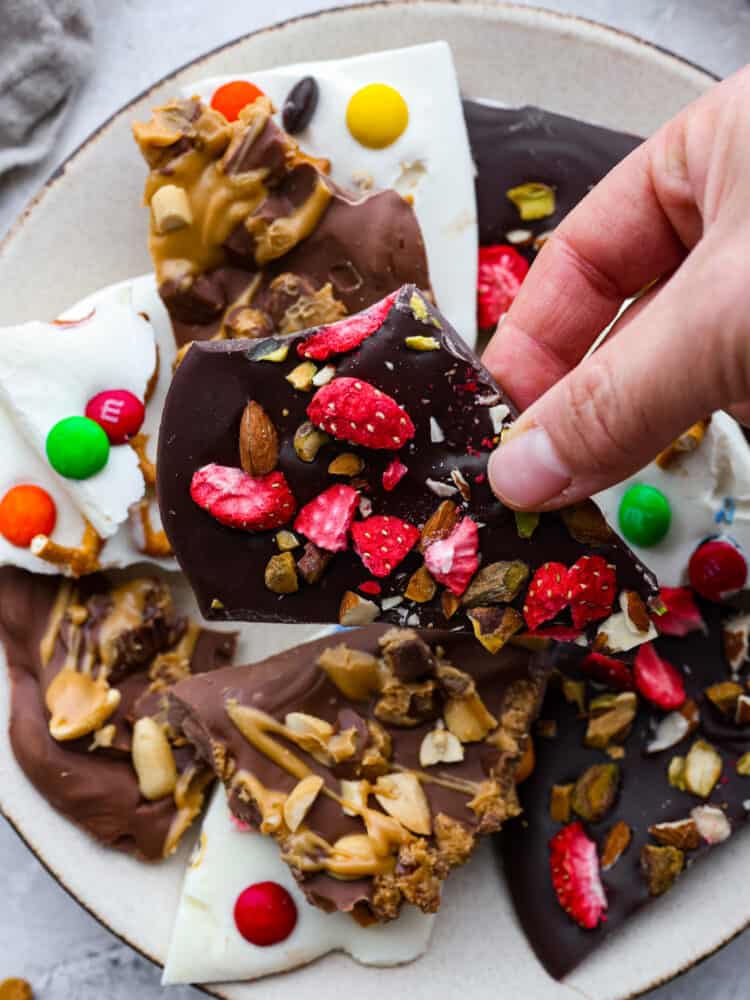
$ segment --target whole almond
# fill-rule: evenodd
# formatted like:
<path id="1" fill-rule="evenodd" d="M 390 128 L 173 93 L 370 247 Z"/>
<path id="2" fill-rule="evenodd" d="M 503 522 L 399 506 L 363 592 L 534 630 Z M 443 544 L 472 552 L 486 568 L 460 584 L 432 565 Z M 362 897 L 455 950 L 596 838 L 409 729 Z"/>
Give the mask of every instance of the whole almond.
<path id="1" fill-rule="evenodd" d="M 244 471 L 252 477 L 260 477 L 272 472 L 276 467 L 279 455 L 278 435 L 274 424 L 260 404 L 251 399 L 246 406 L 241 419 L 239 437 L 240 464 Z"/>

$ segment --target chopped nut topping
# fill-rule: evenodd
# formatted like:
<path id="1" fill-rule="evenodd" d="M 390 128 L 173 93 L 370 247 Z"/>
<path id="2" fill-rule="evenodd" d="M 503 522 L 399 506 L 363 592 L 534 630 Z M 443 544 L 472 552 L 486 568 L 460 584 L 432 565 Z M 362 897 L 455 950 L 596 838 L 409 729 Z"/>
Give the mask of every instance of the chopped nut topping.
<path id="1" fill-rule="evenodd" d="M 295 593 L 299 588 L 296 563 L 291 552 L 287 551 L 272 556 L 266 566 L 264 578 L 266 588 L 274 593 L 281 594 Z"/>
<path id="2" fill-rule="evenodd" d="M 308 360 L 301 363 L 289 372 L 285 377 L 288 382 L 297 390 L 307 392 L 312 390 L 313 386 L 313 379 L 318 370 L 316 366 L 313 362 Z"/>
<path id="3" fill-rule="evenodd" d="M 449 870 L 465 863 L 471 855 L 475 845 L 475 839 L 471 831 L 458 821 L 442 813 L 438 813 L 433 820 L 434 833 L 437 844 L 439 856 L 444 867 Z"/>
<path id="4" fill-rule="evenodd" d="M 498 725 L 497 720 L 487 709 L 477 692 L 472 679 L 466 692 L 456 697 L 451 697 L 446 703 L 444 710 L 445 723 L 452 734 L 463 743 L 474 742 L 482 740 Z"/>
<path id="5" fill-rule="evenodd" d="M 444 590 L 441 596 L 441 606 L 443 613 L 448 620 L 452 617 L 461 605 L 460 599 L 458 597 L 448 590 Z"/>
<path id="6" fill-rule="evenodd" d="M 362 755 L 362 773 L 369 778 L 375 778 L 387 772 L 391 768 L 389 763 L 392 751 L 392 744 L 391 739 L 384 727 L 374 720 L 367 720 L 370 742 Z"/>
<path id="7" fill-rule="evenodd" d="M 333 558 L 333 553 L 321 549 L 308 540 L 305 545 L 302 556 L 297 563 L 297 568 L 300 574 L 309 585 L 317 584 L 322 577 L 327 567 Z"/>
<path id="8" fill-rule="evenodd" d="M 657 843 L 663 846 L 671 846 L 676 847 L 683 851 L 694 850 L 700 846 L 700 837 L 694 818 L 654 824 L 647 829 L 649 833 Z"/>
<path id="9" fill-rule="evenodd" d="M 732 672 L 735 676 L 742 666 L 748 659 L 750 651 L 750 612 L 734 616 L 723 623 L 722 633 L 724 653 Z"/>
<path id="10" fill-rule="evenodd" d="M 440 349 L 440 343 L 434 337 L 428 336 L 407 336 L 404 342 L 406 347 L 412 350 L 420 352 L 435 351 Z"/>
<path id="11" fill-rule="evenodd" d="M 595 764 L 586 769 L 576 782 L 573 789 L 571 800 L 571 806 L 574 812 L 582 818 L 591 822 L 599 822 L 609 811 L 613 805 L 619 789 L 620 774 L 618 764 Z"/>
<path id="12" fill-rule="evenodd" d="M 534 512 L 530 512 L 514 511 L 514 515 L 518 536 L 523 539 L 528 539 L 532 537 L 539 524 L 541 514 Z"/>
<path id="13" fill-rule="evenodd" d="M 519 612 L 513 607 L 474 607 L 468 612 L 468 616 L 471 620 L 475 636 L 490 653 L 495 654 L 504 646 L 511 637 L 523 627 L 523 619 Z"/>
<path id="14" fill-rule="evenodd" d="M 606 711 L 598 713 L 589 719 L 588 725 L 584 741 L 587 746 L 604 749 L 614 743 L 620 743 L 626 739 L 628 735 L 637 712 L 638 703 L 637 696 L 632 692 L 622 692 L 616 696 L 612 704 Z"/>
<path id="15" fill-rule="evenodd" d="M 445 729 L 441 719 L 436 722 L 436 728 L 425 735 L 420 746 L 419 759 L 421 767 L 428 767 L 440 763 L 454 763 L 464 760 L 464 751 L 461 742 L 449 731 Z"/>
<path id="16" fill-rule="evenodd" d="M 601 866 L 603 871 L 611 869 L 618 861 L 629 845 L 632 837 L 631 828 L 623 821 L 619 821 L 614 824 L 605 837 L 601 858 Z"/>
<path id="17" fill-rule="evenodd" d="M 705 799 L 710 795 L 722 772 L 722 760 L 715 748 L 705 741 L 699 738 L 691 747 L 685 760 L 684 779 L 686 790 Z"/>
<path id="18" fill-rule="evenodd" d="M 151 207 L 155 229 L 160 234 L 165 234 L 191 225 L 193 220 L 189 199 L 185 189 L 173 184 L 166 184 L 156 190 L 151 200 Z"/>
<path id="19" fill-rule="evenodd" d="M 351 759 L 356 755 L 358 748 L 357 730 L 354 728 L 349 728 L 336 733 L 329 739 L 327 750 L 334 763 L 338 764 Z"/>
<path id="20" fill-rule="evenodd" d="M 551 819 L 555 822 L 562 824 L 566 824 L 570 821 L 572 796 L 574 784 L 566 784 L 564 785 L 553 785 L 551 790 L 549 810 Z"/>
<path id="21" fill-rule="evenodd" d="M 381 696 L 374 708 L 374 714 L 381 722 L 403 727 L 413 727 L 426 720 L 435 717 L 437 710 L 435 702 L 436 683 L 432 678 L 419 683 L 404 683 L 393 677 L 382 683 Z"/>
<path id="22" fill-rule="evenodd" d="M 95 679 L 91 676 L 70 668 L 63 668 L 53 679 L 46 691 L 45 704 L 50 713 L 49 732 L 56 741 L 73 740 L 98 730 L 114 712 L 120 703 L 120 691 L 110 687 L 102 675 Z"/>
<path id="23" fill-rule="evenodd" d="M 530 221 L 542 219 L 554 214 L 556 208 L 555 189 L 542 182 L 525 182 L 506 191 L 506 197 L 513 202 L 519 212 L 520 218 L 524 221 Z"/>
<path id="24" fill-rule="evenodd" d="M 711 805 L 702 805 L 691 810 L 691 816 L 696 825 L 699 834 L 710 846 L 725 841 L 731 836 L 732 830 L 731 825 L 725 813 L 719 807 Z"/>
<path id="25" fill-rule="evenodd" d="M 257 478 L 272 472 L 277 466 L 279 454 L 278 435 L 275 426 L 261 405 L 252 400 L 247 403 L 240 422 L 239 442 L 240 462 L 242 468 L 249 475 Z"/>
<path id="26" fill-rule="evenodd" d="M 646 746 L 646 754 L 656 753 L 676 745 L 685 737 L 697 729 L 700 719 L 698 707 L 694 701 L 688 699 L 680 709 L 669 713 L 661 719 L 656 727 L 654 738 Z"/>
<path id="27" fill-rule="evenodd" d="M 423 789 L 416 775 L 410 772 L 401 772 L 381 776 L 374 787 L 373 792 L 378 802 L 386 812 L 414 833 L 427 836 L 432 832 L 431 812 Z"/>
<path id="28" fill-rule="evenodd" d="M 278 549 L 282 552 L 290 551 L 296 548 L 300 545 L 300 541 L 296 535 L 291 531 L 283 529 L 276 534 L 275 539 Z"/>
<path id="29" fill-rule="evenodd" d="M 177 783 L 177 770 L 172 750 L 163 727 L 150 717 L 142 717 L 137 720 L 133 728 L 132 745 L 132 760 L 134 769 L 138 778 L 139 788 L 142 796 L 150 801 L 158 800 L 172 793 Z"/>
<path id="30" fill-rule="evenodd" d="M 310 714 L 299 712 L 290 712 L 285 717 L 284 724 L 293 740 L 299 747 L 313 755 L 322 754 L 327 758 L 329 741 L 334 734 L 334 729 L 332 725 L 324 720 Z"/>
<path id="31" fill-rule="evenodd" d="M 632 590 L 623 590 L 619 596 L 619 602 L 622 610 L 626 617 L 628 625 L 633 631 L 641 633 L 649 633 L 653 627 L 647 608 L 639 594 Z"/>
<path id="32" fill-rule="evenodd" d="M 684 852 L 672 846 L 662 846 L 644 845 L 640 857 L 641 868 L 648 885 L 649 893 L 653 896 L 658 896 L 670 889 L 681 872 L 684 866 Z"/>
<path id="33" fill-rule="evenodd" d="M 674 441 L 656 457 L 655 461 L 662 469 L 669 469 L 677 459 L 683 455 L 695 451 L 701 443 L 711 418 L 698 421 Z"/>
<path id="34" fill-rule="evenodd" d="M 737 760 L 736 767 L 737 773 L 742 776 L 750 776 L 750 752 L 746 752 Z"/>
<path id="35" fill-rule="evenodd" d="M 385 666 L 398 680 L 408 682 L 417 680 L 427 674 L 435 672 L 437 665 L 430 647 L 417 632 L 411 629 L 402 629 L 394 628 L 389 630 L 380 637 L 379 644 Z"/>
<path id="36" fill-rule="evenodd" d="M 591 546 L 603 544 L 611 539 L 612 531 L 600 510 L 592 500 L 587 499 L 563 509 L 560 512 L 568 532 L 574 539 L 582 544 Z"/>
<path id="37" fill-rule="evenodd" d="M 514 788 L 509 789 L 505 795 L 497 779 L 490 779 L 481 783 L 476 794 L 467 804 L 467 808 L 471 809 L 478 817 L 480 821 L 478 831 L 481 834 L 494 832 L 500 829 L 507 820 L 519 815 L 521 811 Z"/>
<path id="38" fill-rule="evenodd" d="M 283 817 L 288 828 L 293 832 L 299 828 L 323 787 L 323 779 L 317 775 L 310 775 L 301 780 L 288 795 L 283 806 Z"/>
<path id="39" fill-rule="evenodd" d="M 316 427 L 311 422 L 307 421 L 298 427 L 295 433 L 293 443 L 296 454 L 303 462 L 312 463 L 315 459 L 321 447 L 330 440 L 328 435 Z"/>
<path id="40" fill-rule="evenodd" d="M 743 694 L 738 698 L 737 702 L 734 720 L 738 726 L 744 726 L 750 724 L 750 696 Z"/>
<path id="41" fill-rule="evenodd" d="M 576 705 L 581 715 L 585 714 L 586 708 L 586 686 L 584 681 L 580 680 L 574 680 L 563 676 L 561 680 L 561 687 L 563 695 L 567 703 Z"/>
<path id="42" fill-rule="evenodd" d="M 379 616 L 380 610 L 376 604 L 351 591 L 345 591 L 339 609 L 339 624 L 347 626 L 364 625 L 372 623 Z"/>
<path id="43" fill-rule="evenodd" d="M 107 748 L 111 747 L 116 733 L 116 726 L 113 724 L 108 724 L 98 729 L 94 732 L 92 742 L 88 748 L 90 752 L 100 748 Z"/>
<path id="44" fill-rule="evenodd" d="M 729 718 L 735 716 L 738 700 L 743 694 L 744 689 L 740 684 L 732 681 L 725 681 L 711 685 L 704 690 L 704 694 L 709 701 L 725 716 Z"/>
<path id="45" fill-rule="evenodd" d="M 685 758 L 681 756 L 674 756 L 670 761 L 668 766 L 667 773 L 668 780 L 670 785 L 682 791 L 686 791 L 685 778 Z"/>
<path id="46" fill-rule="evenodd" d="M 525 563 L 516 560 L 495 562 L 481 568 L 474 577 L 462 598 L 462 605 L 471 608 L 478 606 L 509 603 L 515 599 L 529 575 L 529 568 Z"/>
<path id="47" fill-rule="evenodd" d="M 316 662 L 325 672 L 331 681 L 342 693 L 345 697 L 355 701 L 364 701 L 379 689 L 378 660 L 369 653 L 351 648 L 343 644 L 325 649 Z"/>
<path id="48" fill-rule="evenodd" d="M 328 473 L 332 475 L 338 475 L 351 478 L 360 474 L 364 468 L 364 463 L 361 457 L 351 452 L 346 452 L 340 454 L 333 459 L 328 467 Z"/>
<path id="49" fill-rule="evenodd" d="M 420 551 L 424 552 L 425 548 L 433 543 L 450 535 L 458 521 L 458 509 L 455 503 L 449 500 L 444 500 L 438 507 L 425 524 L 422 530 L 419 546 Z"/>
<path id="50" fill-rule="evenodd" d="M 437 585 L 424 564 L 422 566 L 414 572 L 409 581 L 406 589 L 404 595 L 407 599 L 420 603 L 425 603 L 431 600 L 435 595 L 437 589 Z"/>

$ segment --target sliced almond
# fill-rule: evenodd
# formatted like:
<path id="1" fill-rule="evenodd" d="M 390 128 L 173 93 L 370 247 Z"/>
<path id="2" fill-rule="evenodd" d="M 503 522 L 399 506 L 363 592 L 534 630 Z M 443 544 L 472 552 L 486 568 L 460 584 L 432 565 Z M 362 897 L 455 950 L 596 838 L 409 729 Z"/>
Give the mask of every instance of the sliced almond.
<path id="1" fill-rule="evenodd" d="M 262 406 L 254 400 L 250 400 L 246 406 L 241 419 L 239 438 L 240 464 L 244 471 L 252 477 L 261 477 L 273 471 L 277 466 L 279 455 L 278 435 L 275 426 Z"/>
<path id="2" fill-rule="evenodd" d="M 421 767 L 433 766 L 439 763 L 454 763 L 462 761 L 464 757 L 464 751 L 461 742 L 455 735 L 445 728 L 441 720 L 438 720 L 436 728 L 425 735 L 420 746 L 419 758 Z"/>
<path id="3" fill-rule="evenodd" d="M 380 611 L 377 604 L 351 591 L 346 591 L 343 595 L 339 610 L 339 624 L 346 626 L 366 625 L 374 622 L 379 615 Z"/>
<path id="4" fill-rule="evenodd" d="M 450 535 L 458 522 L 458 509 L 455 503 L 449 500 L 444 500 L 438 507 L 425 524 L 422 530 L 419 548 L 422 552 L 431 544 Z"/>
<path id="5" fill-rule="evenodd" d="M 286 826 L 294 833 L 299 828 L 316 799 L 324 784 L 323 779 L 317 775 L 309 775 L 301 780 L 288 795 L 283 806 L 283 815 Z"/>
<path id="6" fill-rule="evenodd" d="M 497 721 L 488 710 L 477 693 L 473 691 L 464 697 L 450 698 L 446 703 L 444 711 L 445 722 L 449 731 L 463 743 L 476 742 L 484 739 L 490 731 L 497 727 Z"/>
<path id="7" fill-rule="evenodd" d="M 66 667 L 58 673 L 47 688 L 45 702 L 50 713 L 49 732 L 56 741 L 73 740 L 93 732 L 101 727 L 117 708 L 120 702 L 120 691 L 110 687 L 103 677 L 94 678 L 89 674 L 84 674 Z"/>
<path id="8" fill-rule="evenodd" d="M 649 827 L 648 832 L 658 844 L 673 846 L 683 850 L 694 850 L 700 846 L 700 838 L 696 822 L 692 817 L 680 820 L 660 823 Z"/>
<path id="9" fill-rule="evenodd" d="M 378 802 L 385 812 L 403 824 L 409 830 L 419 835 L 430 836 L 432 829 L 431 812 L 424 791 L 418 778 L 412 772 L 401 772 L 382 776 L 378 779 L 373 791 Z"/>
<path id="10" fill-rule="evenodd" d="M 411 577 L 405 590 L 404 595 L 407 599 L 420 603 L 425 603 L 431 600 L 436 593 L 437 585 L 425 565 L 421 565 L 414 573 Z"/>
<path id="11" fill-rule="evenodd" d="M 302 749 L 312 753 L 323 751 L 327 751 L 328 742 L 334 734 L 334 729 L 332 725 L 324 720 L 309 714 L 298 712 L 290 712 L 285 717 L 284 724 L 289 733 L 292 740 Z"/>
<path id="12" fill-rule="evenodd" d="M 138 778 L 139 788 L 143 797 L 150 801 L 161 799 L 173 792 L 177 783 L 177 771 L 173 753 L 164 728 L 151 717 L 141 717 L 134 724 L 131 750 L 133 766 Z"/>
<path id="13" fill-rule="evenodd" d="M 340 784 L 342 803 L 342 809 L 345 814 L 351 816 L 360 815 L 367 807 L 367 801 L 370 790 L 370 786 L 367 781 L 359 780 L 360 781 L 342 779 Z"/>

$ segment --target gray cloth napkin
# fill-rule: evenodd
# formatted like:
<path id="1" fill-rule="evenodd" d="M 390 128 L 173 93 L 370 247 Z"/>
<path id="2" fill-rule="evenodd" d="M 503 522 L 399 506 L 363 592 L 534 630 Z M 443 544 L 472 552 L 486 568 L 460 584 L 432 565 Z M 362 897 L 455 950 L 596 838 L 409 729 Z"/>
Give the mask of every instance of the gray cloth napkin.
<path id="1" fill-rule="evenodd" d="M 93 0 L 0 0 L 0 174 L 14 167 L 38 161 L 49 152 L 61 123 L 78 87 L 90 68 L 93 52 Z"/>

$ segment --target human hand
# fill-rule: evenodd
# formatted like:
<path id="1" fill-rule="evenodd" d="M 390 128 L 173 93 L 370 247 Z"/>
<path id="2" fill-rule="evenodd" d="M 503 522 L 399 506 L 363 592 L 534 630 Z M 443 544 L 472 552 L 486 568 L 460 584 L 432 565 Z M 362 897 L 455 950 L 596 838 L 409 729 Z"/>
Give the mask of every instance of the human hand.
<path id="1" fill-rule="evenodd" d="M 553 509 L 587 497 L 637 471 L 693 423 L 719 408 L 727 408 L 739 419 L 750 416 L 750 65 L 702 96 L 627 157 L 563 221 L 541 251 L 512 306 L 485 351 L 483 361 L 518 406 L 525 410 L 489 461 L 490 482 L 497 495 L 510 506 L 530 510 Z M 656 284 L 623 314 L 603 346 L 582 361 L 588 349 L 625 301 L 654 280 Z"/>

